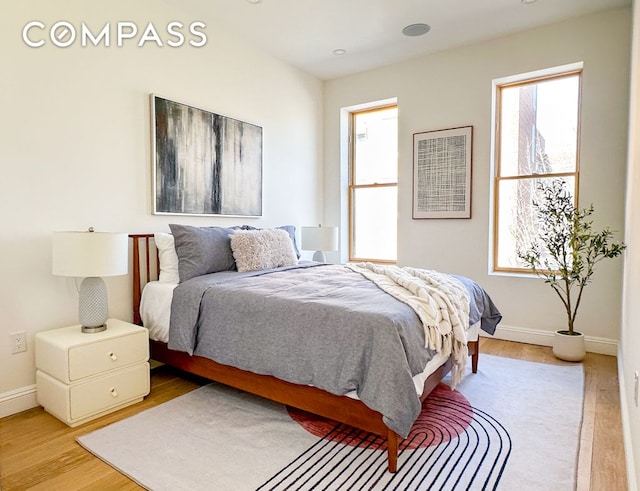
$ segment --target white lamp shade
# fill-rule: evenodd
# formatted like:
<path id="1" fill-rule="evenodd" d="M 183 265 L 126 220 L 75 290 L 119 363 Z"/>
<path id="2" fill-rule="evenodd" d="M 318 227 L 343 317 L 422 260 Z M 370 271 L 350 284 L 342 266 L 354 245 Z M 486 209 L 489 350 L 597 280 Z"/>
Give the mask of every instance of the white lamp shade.
<path id="1" fill-rule="evenodd" d="M 338 227 L 318 227 L 301 227 L 301 247 L 305 250 L 330 251 L 334 251 L 338 250 Z"/>
<path id="2" fill-rule="evenodd" d="M 54 275 L 78 277 L 95 277 L 125 275 L 128 271 L 128 237 L 126 233 L 88 232 L 54 232 L 53 239 L 53 266 L 52 270 Z"/>

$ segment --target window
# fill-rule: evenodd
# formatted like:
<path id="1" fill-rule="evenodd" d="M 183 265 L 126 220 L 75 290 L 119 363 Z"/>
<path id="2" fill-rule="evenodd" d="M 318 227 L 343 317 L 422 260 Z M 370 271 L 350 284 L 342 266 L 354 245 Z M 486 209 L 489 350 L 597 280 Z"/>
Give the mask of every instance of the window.
<path id="1" fill-rule="evenodd" d="M 564 179 L 575 200 L 577 196 L 579 171 L 578 144 L 579 140 L 581 69 L 567 72 L 496 85 L 495 142 L 494 166 L 495 172 L 494 195 L 493 271 L 528 272 L 518 257 L 518 251 L 526 247 L 530 240 L 537 232 L 534 209 L 532 205 L 536 198 L 538 185 L 559 178 Z"/>
<path id="2" fill-rule="evenodd" d="M 397 176 L 398 172 L 397 151 L 397 106 L 393 105 L 350 113 L 350 144 L 349 201 L 349 261 L 360 261 L 395 262 L 397 251 Z"/>

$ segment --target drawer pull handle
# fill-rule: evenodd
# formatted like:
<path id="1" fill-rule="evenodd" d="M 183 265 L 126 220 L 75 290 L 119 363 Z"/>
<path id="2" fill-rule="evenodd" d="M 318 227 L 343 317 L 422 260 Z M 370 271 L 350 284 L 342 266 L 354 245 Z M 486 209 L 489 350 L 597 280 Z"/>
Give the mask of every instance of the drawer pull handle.
<path id="1" fill-rule="evenodd" d="M 110 390 L 112 397 L 116 398 L 117 396 L 118 398 L 118 393 L 116 389 L 115 388 L 111 388 Z"/>
<path id="2" fill-rule="evenodd" d="M 116 361 L 118 358 L 116 354 L 112 352 L 109 352 L 109 357 L 114 361 Z"/>

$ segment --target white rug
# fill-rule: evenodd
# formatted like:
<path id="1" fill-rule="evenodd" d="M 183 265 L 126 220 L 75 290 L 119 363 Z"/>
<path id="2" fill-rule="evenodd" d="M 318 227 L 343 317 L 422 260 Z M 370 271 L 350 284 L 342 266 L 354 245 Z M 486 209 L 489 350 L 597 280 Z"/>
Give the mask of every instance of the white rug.
<path id="1" fill-rule="evenodd" d="M 425 403 L 421 417 L 399 458 L 399 472 L 393 475 L 386 472 L 386 453 L 379 439 L 368 438 L 345 427 L 317 420 L 274 403 L 216 384 L 208 385 L 132 417 L 78 438 L 81 445 L 144 487 L 154 490 L 199 490 L 314 489 L 437 489 L 574 490 L 582 413 L 584 380 L 582 365 L 559 366 L 481 355 L 478 374 L 468 374 L 455 392 L 441 386 Z"/>

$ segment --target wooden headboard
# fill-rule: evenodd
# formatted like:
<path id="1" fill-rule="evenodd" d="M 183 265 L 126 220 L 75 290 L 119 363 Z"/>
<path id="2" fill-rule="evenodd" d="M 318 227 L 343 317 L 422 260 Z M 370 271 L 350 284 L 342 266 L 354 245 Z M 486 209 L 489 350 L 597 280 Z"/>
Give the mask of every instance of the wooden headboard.
<path id="1" fill-rule="evenodd" d="M 159 255 L 154 243 L 153 242 L 154 234 L 128 234 L 133 241 L 132 257 L 133 267 L 133 319 L 135 324 L 142 325 L 140 314 L 140 304 L 142 292 L 142 288 L 149 282 L 158 279 L 160 270 Z M 155 258 L 152 263 L 151 258 Z"/>

